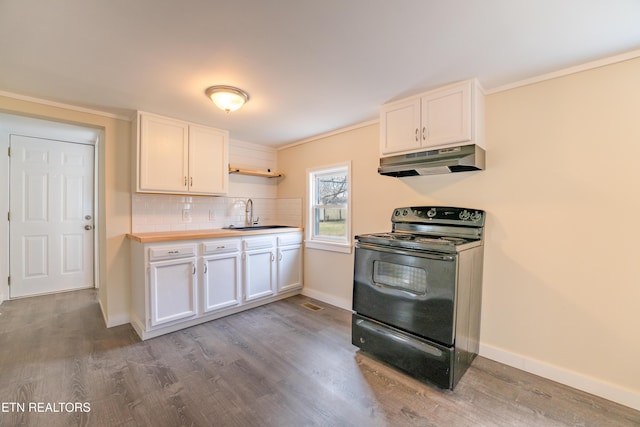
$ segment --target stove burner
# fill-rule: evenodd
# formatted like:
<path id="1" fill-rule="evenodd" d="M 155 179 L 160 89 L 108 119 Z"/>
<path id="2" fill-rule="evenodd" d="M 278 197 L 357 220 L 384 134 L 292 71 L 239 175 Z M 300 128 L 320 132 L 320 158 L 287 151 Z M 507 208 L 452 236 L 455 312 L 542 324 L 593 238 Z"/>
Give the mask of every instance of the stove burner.
<path id="1" fill-rule="evenodd" d="M 414 241 L 422 243 L 432 243 L 439 244 L 454 245 L 458 245 L 466 242 L 466 240 L 461 238 L 451 237 L 420 237 L 414 236 Z"/>
<path id="2" fill-rule="evenodd" d="M 449 253 L 456 252 L 457 247 L 466 243 L 473 241 L 475 239 L 466 239 L 458 237 L 448 236 L 428 235 L 409 233 L 387 232 L 389 233 L 380 233 L 360 235 L 356 237 L 359 241 L 391 246 L 402 247 L 417 250 L 431 250 L 445 252 Z"/>
<path id="3" fill-rule="evenodd" d="M 461 238 L 446 236 L 425 236 L 416 234 L 402 233 L 381 233 L 377 234 L 373 234 L 370 236 L 386 239 L 400 241 L 412 241 L 418 243 L 432 244 L 455 245 L 464 243 L 468 240 Z"/>

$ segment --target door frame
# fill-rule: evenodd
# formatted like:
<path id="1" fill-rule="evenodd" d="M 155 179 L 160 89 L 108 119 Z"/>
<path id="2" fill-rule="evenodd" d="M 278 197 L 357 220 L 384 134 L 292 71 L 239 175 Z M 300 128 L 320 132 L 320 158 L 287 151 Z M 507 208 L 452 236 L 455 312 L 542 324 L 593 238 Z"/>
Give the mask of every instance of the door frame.
<path id="1" fill-rule="evenodd" d="M 6 242 L 0 250 L 0 303 L 10 298 L 8 279 L 10 275 L 10 246 L 9 235 L 10 225 L 8 217 L 10 198 L 10 160 L 8 153 L 11 135 L 21 135 L 30 137 L 51 139 L 64 142 L 88 144 L 94 146 L 94 187 L 93 192 L 94 214 L 94 252 L 93 256 L 94 272 L 94 288 L 98 289 L 100 276 L 99 265 L 100 248 L 99 241 L 99 227 L 101 223 L 99 199 L 99 153 L 100 147 L 104 140 L 104 133 L 102 129 L 79 125 L 73 125 L 46 119 L 37 119 L 14 114 L 6 114 L 0 113 L 0 175 L 5 178 L 6 185 L 0 186 L 0 218 L 3 218 L 4 226 L 0 226 L 0 241 Z"/>

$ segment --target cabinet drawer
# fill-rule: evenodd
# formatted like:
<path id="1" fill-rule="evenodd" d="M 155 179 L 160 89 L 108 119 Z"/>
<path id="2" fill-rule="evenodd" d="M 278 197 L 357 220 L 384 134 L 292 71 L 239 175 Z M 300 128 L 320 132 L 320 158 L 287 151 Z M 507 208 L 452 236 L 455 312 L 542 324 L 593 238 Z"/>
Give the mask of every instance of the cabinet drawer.
<path id="1" fill-rule="evenodd" d="M 247 239 L 243 240 L 243 249 L 246 251 L 257 249 L 270 248 L 274 246 L 274 239 L 271 237 L 267 237 L 265 238 L 261 238 Z"/>
<path id="2" fill-rule="evenodd" d="M 282 246 L 293 245 L 301 244 L 303 240 L 303 236 L 302 233 L 289 233 L 291 234 L 287 234 L 279 235 L 277 238 L 277 242 L 278 246 Z"/>
<path id="3" fill-rule="evenodd" d="M 205 242 L 201 244 L 202 255 L 207 255 L 221 253 L 237 252 L 240 251 L 241 245 L 241 240 L 217 240 L 215 241 Z"/>
<path id="4" fill-rule="evenodd" d="M 177 258 L 191 257 L 195 256 L 196 252 L 196 245 L 173 245 L 171 246 L 163 246 L 153 247 L 149 248 L 149 260 L 150 262 L 168 259 Z"/>

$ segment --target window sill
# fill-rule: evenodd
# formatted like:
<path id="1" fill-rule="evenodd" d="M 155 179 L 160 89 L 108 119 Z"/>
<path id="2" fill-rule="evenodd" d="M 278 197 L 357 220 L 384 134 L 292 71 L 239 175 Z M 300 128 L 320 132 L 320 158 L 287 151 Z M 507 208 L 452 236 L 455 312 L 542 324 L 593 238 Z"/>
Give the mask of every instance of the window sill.
<path id="1" fill-rule="evenodd" d="M 343 243 L 322 241 L 312 240 L 305 240 L 305 248 L 315 249 L 334 252 L 345 253 L 350 254 L 352 250 L 352 245 L 349 243 Z"/>

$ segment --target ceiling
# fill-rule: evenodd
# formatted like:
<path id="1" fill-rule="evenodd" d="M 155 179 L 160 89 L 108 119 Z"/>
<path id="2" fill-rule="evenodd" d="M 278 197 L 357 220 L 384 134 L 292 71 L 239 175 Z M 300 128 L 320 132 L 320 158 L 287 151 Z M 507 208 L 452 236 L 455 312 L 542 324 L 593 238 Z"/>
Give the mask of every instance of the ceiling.
<path id="1" fill-rule="evenodd" d="M 0 0 L 0 91 L 69 104 L 127 116 L 137 109 L 230 130 L 231 139 L 276 146 L 282 145 L 377 118 L 380 104 L 448 83 L 477 76 L 486 90 L 601 58 L 640 49 L 640 0 L 322 0 L 224 0 Z M 252 98 L 242 109 L 228 114 L 216 109 L 204 94 L 206 87 L 217 84 L 234 85 L 248 92 Z"/>

